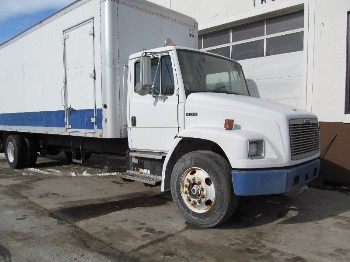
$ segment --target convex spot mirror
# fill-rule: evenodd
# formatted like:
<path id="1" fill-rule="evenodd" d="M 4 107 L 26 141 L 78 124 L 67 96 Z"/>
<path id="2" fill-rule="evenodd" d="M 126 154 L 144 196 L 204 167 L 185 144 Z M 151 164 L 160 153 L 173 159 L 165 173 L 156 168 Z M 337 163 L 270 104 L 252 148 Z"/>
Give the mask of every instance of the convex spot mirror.
<path id="1" fill-rule="evenodd" d="M 136 84 L 135 91 L 138 94 L 142 96 L 149 94 L 151 90 L 152 86 L 151 66 L 151 57 L 147 56 L 141 56 L 140 61 L 140 80 L 141 82 Z"/>

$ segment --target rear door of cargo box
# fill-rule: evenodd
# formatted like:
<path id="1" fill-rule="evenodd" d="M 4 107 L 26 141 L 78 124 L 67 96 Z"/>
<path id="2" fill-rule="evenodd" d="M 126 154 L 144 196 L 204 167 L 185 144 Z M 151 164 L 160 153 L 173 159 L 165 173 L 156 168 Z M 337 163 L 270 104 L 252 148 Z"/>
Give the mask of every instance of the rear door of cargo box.
<path id="1" fill-rule="evenodd" d="M 64 51 L 65 81 L 64 97 L 65 115 L 65 120 L 66 128 L 73 129 L 96 129 L 97 119 L 96 110 L 95 81 L 96 77 L 94 61 L 94 29 L 93 20 L 91 19 L 64 31 Z"/>

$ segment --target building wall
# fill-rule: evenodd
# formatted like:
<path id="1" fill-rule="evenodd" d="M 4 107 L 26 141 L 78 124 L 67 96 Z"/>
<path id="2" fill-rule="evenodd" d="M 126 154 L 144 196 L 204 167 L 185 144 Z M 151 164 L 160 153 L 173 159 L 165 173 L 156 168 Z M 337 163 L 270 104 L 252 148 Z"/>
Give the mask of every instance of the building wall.
<path id="1" fill-rule="evenodd" d="M 270 90 L 274 95 L 269 95 L 265 87 L 257 85 L 258 90 L 262 92 L 262 97 L 308 110 L 316 113 L 321 121 L 334 122 L 350 122 L 350 114 L 345 114 L 345 89 L 346 67 L 346 46 L 347 14 L 350 10 L 350 1 L 346 0 L 329 1 L 321 0 L 248 0 L 244 1 L 238 0 L 220 0 L 216 1 L 208 0 L 195 1 L 169 0 L 150 0 L 152 1 L 193 17 L 198 21 L 200 34 L 205 34 L 226 28 L 248 23 L 302 9 L 305 15 L 304 26 L 304 53 L 299 55 L 297 64 L 303 68 L 294 73 L 303 79 L 297 85 L 291 86 L 290 76 L 286 75 L 285 81 L 279 81 L 269 86 L 279 85 L 284 88 L 290 87 L 285 93 L 285 97 L 276 94 L 276 90 Z M 264 71 L 265 75 L 272 71 L 276 79 L 282 79 L 275 67 L 280 67 L 281 61 L 286 61 L 284 56 L 259 59 L 244 60 L 240 61 L 244 68 L 248 79 L 254 81 L 254 75 L 257 70 L 261 71 L 261 64 L 269 65 L 271 68 Z M 291 60 L 288 70 L 295 68 Z M 274 76 L 267 75 L 265 78 L 269 79 Z M 250 66 L 255 62 L 257 66 Z M 297 98 L 294 102 L 289 100 Z M 295 93 L 288 97 L 291 92 Z"/>
<path id="2" fill-rule="evenodd" d="M 304 7 L 304 1 L 296 0 L 292 1 L 284 0 L 268 0 L 265 2 L 260 0 L 250 1 L 207 1 L 186 1 L 186 3 L 177 0 L 165 1 L 155 0 L 154 2 L 160 3 L 184 13 L 194 16 L 199 23 L 199 27 L 200 33 L 203 37 L 203 48 L 208 51 L 221 54 L 229 57 L 234 54 L 236 49 L 248 44 L 247 41 L 251 41 L 250 44 L 259 43 L 260 48 L 264 49 L 264 55 L 247 59 L 247 57 L 240 59 L 236 56 L 231 57 L 242 64 L 247 80 L 251 95 L 275 101 L 306 110 L 307 96 L 306 74 L 302 73 L 306 70 L 307 39 L 303 39 L 303 32 L 308 30 L 309 17 L 305 15 L 304 22 L 306 29 L 302 27 L 288 29 L 288 34 L 293 33 L 301 35 L 301 46 L 304 40 L 304 48 L 292 53 L 285 52 L 278 55 L 267 55 L 268 44 L 271 39 L 276 39 L 277 36 L 283 36 L 287 32 L 278 32 L 274 34 L 252 36 L 252 39 L 242 39 L 243 41 L 234 42 L 234 34 L 230 32 L 233 40 L 229 43 L 220 42 L 218 46 L 206 45 L 206 38 L 218 31 L 235 29 L 258 23 L 264 20 L 266 24 L 271 18 L 285 14 L 303 11 Z"/>
<path id="3" fill-rule="evenodd" d="M 189 0 L 185 1 L 181 0 L 147 0 L 169 8 L 187 15 L 194 17 L 197 21 L 199 25 L 199 30 L 209 29 L 219 25 L 222 25 L 234 21 L 236 17 L 261 9 L 266 9 L 272 6 L 282 5 L 289 6 L 291 2 L 302 2 L 298 0 L 268 0 L 264 1 L 258 0 L 219 0 L 215 1 L 211 0 Z"/>
<path id="4" fill-rule="evenodd" d="M 350 163 L 349 159 L 350 137 L 349 129 L 350 123 L 350 23 L 350 0 L 255 0 L 203 0 L 199 1 L 191 0 L 151 0 L 151 1 L 194 17 L 198 22 L 200 35 L 206 35 L 228 28 L 234 28 L 238 26 L 302 10 L 304 11 L 304 35 L 303 50 L 298 52 L 240 60 L 245 72 L 252 94 L 267 99 L 283 103 L 307 110 L 317 114 L 321 123 L 321 156 L 322 162 L 321 177 L 336 182 L 350 184 Z"/>
<path id="5" fill-rule="evenodd" d="M 326 122 L 341 122 L 350 123 L 350 114 L 345 114 L 345 101 L 347 61 L 347 17 L 350 10 L 350 1 L 346 0 L 329 1 L 317 0 L 315 12 L 315 28 L 314 57 L 313 62 L 314 66 L 312 86 L 313 92 L 313 97 L 311 102 L 312 106 L 312 111 L 316 113 L 320 116 L 320 120 Z"/>

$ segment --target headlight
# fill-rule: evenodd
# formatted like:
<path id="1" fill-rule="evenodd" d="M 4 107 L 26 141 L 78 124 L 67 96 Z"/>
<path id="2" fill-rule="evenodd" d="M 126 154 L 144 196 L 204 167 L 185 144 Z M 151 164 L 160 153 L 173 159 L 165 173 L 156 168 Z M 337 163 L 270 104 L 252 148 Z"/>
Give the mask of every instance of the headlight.
<path id="1" fill-rule="evenodd" d="M 253 140 L 248 142 L 248 157 L 252 159 L 261 158 L 263 158 L 265 154 L 265 151 L 264 140 Z"/>

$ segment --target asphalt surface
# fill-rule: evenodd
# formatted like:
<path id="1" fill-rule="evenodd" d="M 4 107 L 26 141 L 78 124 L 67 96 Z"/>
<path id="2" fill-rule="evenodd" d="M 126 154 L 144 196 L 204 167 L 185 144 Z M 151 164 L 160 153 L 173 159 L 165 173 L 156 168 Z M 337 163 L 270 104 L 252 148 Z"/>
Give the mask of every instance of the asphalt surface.
<path id="1" fill-rule="evenodd" d="M 141 182 L 125 182 L 117 176 L 126 169 L 123 158 L 103 156 L 95 156 L 84 166 L 74 165 L 66 163 L 64 157 L 40 158 L 36 168 L 13 170 L 9 168 L 3 155 L 0 153 L 0 261 L 195 261 L 284 261 L 288 262 L 307 261 L 350 261 L 350 196 L 348 192 L 311 188 L 302 194 L 291 194 L 276 196 L 250 197 L 241 198 L 237 211 L 230 221 L 215 229 L 203 229 L 188 224 L 175 208 L 169 192 L 160 193 L 160 187 L 145 187 Z"/>

